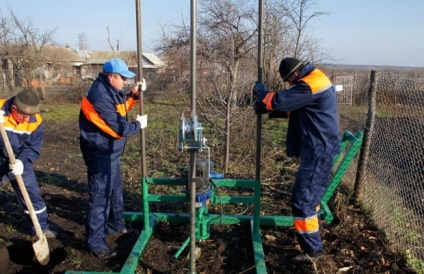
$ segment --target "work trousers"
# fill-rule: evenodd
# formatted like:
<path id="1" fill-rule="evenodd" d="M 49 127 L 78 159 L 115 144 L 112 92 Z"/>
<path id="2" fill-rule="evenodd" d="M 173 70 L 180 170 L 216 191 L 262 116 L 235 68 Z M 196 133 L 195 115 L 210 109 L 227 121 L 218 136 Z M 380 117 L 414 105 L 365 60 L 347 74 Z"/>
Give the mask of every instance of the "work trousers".
<path id="1" fill-rule="evenodd" d="M 296 177 L 294 185 L 292 190 L 291 201 L 295 229 L 298 241 L 303 251 L 309 253 L 315 253 L 321 251 L 323 248 L 322 241 L 319 232 L 320 220 L 318 211 L 320 202 L 329 186 L 333 161 L 333 157 L 327 157 L 323 158 L 310 158 L 302 159 Z"/>
<path id="2" fill-rule="evenodd" d="M 39 187 L 33 168 L 32 164 L 26 163 L 24 166 L 24 170 L 21 176 L 31 201 L 39 223 L 43 231 L 47 230 L 49 229 L 47 208 L 44 200 L 41 196 Z M 9 163 L 6 163 L 0 166 L 0 178 L 7 176 L 9 179 L 13 188 L 18 201 L 20 205 L 24 206 L 24 212 L 31 224 L 31 232 L 35 234 L 35 230 L 27 207 L 21 191 L 15 177 L 9 168 Z"/>
<path id="3" fill-rule="evenodd" d="M 91 152 L 90 154 L 85 153 L 84 157 L 87 168 L 87 172 L 89 188 L 89 199 L 87 212 L 86 229 L 86 240 L 92 252 L 96 253 L 108 248 L 105 237 L 108 232 L 108 225 L 116 231 L 120 231 L 124 229 L 125 225 L 123 221 L 123 186 L 121 176 L 121 163 L 120 163 L 122 152 L 108 154 Z"/>

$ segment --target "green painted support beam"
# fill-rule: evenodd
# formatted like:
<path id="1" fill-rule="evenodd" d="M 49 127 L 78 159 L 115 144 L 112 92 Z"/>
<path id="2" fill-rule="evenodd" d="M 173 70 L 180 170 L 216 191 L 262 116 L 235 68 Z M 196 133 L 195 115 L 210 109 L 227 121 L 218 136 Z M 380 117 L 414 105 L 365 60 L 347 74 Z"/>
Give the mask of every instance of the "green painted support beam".
<path id="1" fill-rule="evenodd" d="M 147 198 L 149 202 L 161 202 L 176 203 L 189 202 L 189 200 L 187 196 L 185 195 L 165 195 L 153 194 L 149 194 Z"/>
<path id="2" fill-rule="evenodd" d="M 251 221 L 253 217 L 252 215 L 230 215 L 210 214 L 211 224 L 225 224 L 229 225 L 246 223 Z M 285 216 L 260 216 L 259 219 L 260 226 L 293 226 L 293 217 L 289 215 Z M 189 222 L 190 216 L 186 213 L 150 213 L 153 215 L 161 222 L 167 222 L 184 223 Z M 124 220 L 127 222 L 143 222 L 143 212 L 124 212 Z"/>
<path id="3" fill-rule="evenodd" d="M 254 188 L 259 186 L 260 188 L 261 182 L 257 180 L 252 180 L 224 179 L 212 179 L 212 185 L 215 185 L 221 187 L 228 187 L 247 188 Z"/>
<path id="4" fill-rule="evenodd" d="M 144 229 L 140 234 L 133 248 L 130 253 L 130 254 L 125 263 L 120 273 L 135 273 L 136 269 L 138 265 L 139 259 L 144 251 L 152 235 L 157 222 L 156 218 L 152 216 L 150 216 L 150 229 Z"/>
<path id="5" fill-rule="evenodd" d="M 147 184 L 156 185 L 166 185 L 173 186 L 186 185 L 186 180 L 182 178 L 152 178 L 148 177 L 150 178 L 145 178 Z"/>
<path id="6" fill-rule="evenodd" d="M 254 257 L 256 272 L 258 274 L 263 274 L 267 273 L 265 260 L 265 256 L 262 243 L 260 231 L 255 232 L 255 226 L 254 221 L 250 222 L 251 226 L 252 240 L 252 244 Z"/>
<path id="7" fill-rule="evenodd" d="M 212 204 L 254 204 L 255 200 L 255 197 L 253 196 L 224 196 L 216 197 L 215 195 L 211 201 Z"/>
<path id="8" fill-rule="evenodd" d="M 66 274 L 90 274 L 88 273 L 93 274 L 119 274 L 122 272 L 96 272 L 80 271 L 71 271 L 73 270 L 69 271 L 69 270 L 64 273 Z"/>
<path id="9" fill-rule="evenodd" d="M 236 215 L 208 214 L 211 225 L 220 224 L 224 224 L 229 225 L 245 223 L 249 222 L 251 227 L 256 273 L 265 274 L 267 273 L 263 248 L 261 239 L 260 226 L 293 226 L 293 216 L 260 216 L 260 208 L 261 182 L 256 180 L 220 179 L 211 180 L 212 188 L 210 202 L 217 204 L 254 204 L 254 215 Z M 142 198 L 143 212 L 124 212 L 124 220 L 127 222 L 144 222 L 144 228 L 122 269 L 119 273 L 123 274 L 135 272 L 140 258 L 146 247 L 153 233 L 154 228 L 157 222 L 185 223 L 190 223 L 190 215 L 186 213 L 150 213 L 149 208 L 149 202 L 167 202 L 180 203 L 189 202 L 187 195 L 167 195 L 149 194 L 148 189 L 150 185 L 159 185 L 182 186 L 186 185 L 186 180 L 180 178 L 176 179 L 170 178 L 142 178 L 141 182 L 142 186 Z M 341 143 L 341 153 L 335 157 L 334 163 L 335 171 L 330 185 L 321 201 L 321 207 L 320 211 L 324 220 L 329 223 L 333 220 L 333 216 L 327 204 L 329 200 L 340 183 L 347 170 L 360 148 L 362 143 L 363 133 L 359 131 L 354 135 L 345 130 Z M 247 196 L 217 196 L 215 193 L 217 189 L 222 187 L 239 188 L 245 188 L 254 189 L 254 194 Z M 95 272 L 67 271 L 66 274 L 107 273 L 105 272 Z"/>
<path id="10" fill-rule="evenodd" d="M 320 212 L 322 219 L 323 220 L 328 223 L 331 223 L 334 219 L 334 217 L 331 211 L 326 203 L 321 203 L 321 207 Z"/>
<path id="11" fill-rule="evenodd" d="M 144 251 L 153 233 L 154 228 L 157 222 L 156 218 L 151 216 L 150 219 L 151 228 L 146 230 L 146 229 L 141 232 L 133 248 L 130 253 L 130 254 L 123 266 L 120 272 L 96 272 L 66 271 L 65 274 L 89 274 L 87 273 L 96 274 L 101 274 L 106 273 L 111 274 L 115 273 L 120 274 L 126 274 L 135 273 L 136 269 L 138 265 L 139 259 Z M 126 214 L 127 216 L 130 214 Z"/>

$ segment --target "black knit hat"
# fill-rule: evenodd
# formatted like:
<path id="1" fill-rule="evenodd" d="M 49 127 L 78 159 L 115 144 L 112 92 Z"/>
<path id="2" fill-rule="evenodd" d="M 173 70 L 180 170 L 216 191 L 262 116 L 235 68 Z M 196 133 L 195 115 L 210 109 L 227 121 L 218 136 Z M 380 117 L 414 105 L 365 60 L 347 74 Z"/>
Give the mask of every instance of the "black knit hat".
<path id="1" fill-rule="evenodd" d="M 282 60 L 279 67 L 279 71 L 283 81 L 285 81 L 297 70 L 303 67 L 303 63 L 297 59 L 295 58 L 287 57 Z"/>
<path id="2" fill-rule="evenodd" d="M 24 90 L 19 93 L 15 96 L 14 103 L 17 107 L 19 111 L 27 115 L 33 115 L 40 112 L 40 101 L 36 93 L 32 91 L 28 90 Z"/>

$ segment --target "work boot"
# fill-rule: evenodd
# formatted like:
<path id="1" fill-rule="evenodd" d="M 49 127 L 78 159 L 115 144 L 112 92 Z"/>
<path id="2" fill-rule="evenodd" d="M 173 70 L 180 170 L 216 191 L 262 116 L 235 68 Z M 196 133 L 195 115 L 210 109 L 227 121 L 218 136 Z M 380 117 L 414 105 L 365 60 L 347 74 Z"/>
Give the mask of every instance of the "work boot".
<path id="1" fill-rule="evenodd" d="M 48 229 L 44 231 L 43 232 L 44 236 L 47 238 L 53 239 L 57 237 L 58 233 L 52 230 Z"/>
<path id="2" fill-rule="evenodd" d="M 130 227 L 124 227 L 124 228 L 120 230 L 116 230 L 112 225 L 108 224 L 107 231 L 107 235 L 125 234 L 129 233 L 130 234 L 139 234 L 139 231 Z"/>
<path id="3" fill-rule="evenodd" d="M 109 259 L 117 255 L 117 254 L 116 250 L 110 248 L 106 248 L 98 252 L 93 252 L 94 256 L 100 259 L 105 259 L 103 260 Z"/>
<path id="4" fill-rule="evenodd" d="M 312 263 L 316 261 L 318 259 L 322 257 L 326 254 L 324 250 L 321 250 L 321 251 L 314 253 L 303 253 L 291 258 L 291 262 L 296 264 L 301 263 Z"/>

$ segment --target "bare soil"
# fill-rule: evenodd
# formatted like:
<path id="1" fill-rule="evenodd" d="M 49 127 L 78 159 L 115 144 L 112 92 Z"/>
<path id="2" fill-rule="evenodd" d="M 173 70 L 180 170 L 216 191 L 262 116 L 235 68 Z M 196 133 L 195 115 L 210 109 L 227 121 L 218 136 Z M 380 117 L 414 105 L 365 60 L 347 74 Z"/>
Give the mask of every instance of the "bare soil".
<path id="1" fill-rule="evenodd" d="M 77 121 L 69 124 L 61 124 L 51 121 L 46 121 L 46 135 L 40 158 L 35 164 L 36 175 L 40 183 L 42 194 L 48 205 L 49 217 L 53 229 L 59 232 L 57 239 L 49 239 L 50 257 L 48 265 L 42 266 L 36 261 L 32 248 L 32 243 L 35 239 L 28 234 L 30 225 L 17 202 L 9 182 L 3 181 L 0 193 L 0 242 L 3 247 L 0 252 L 0 273 L 64 273 L 68 271 L 107 272 L 120 272 L 139 234 L 124 234 L 107 237 L 108 243 L 119 251 L 118 256 L 109 260 L 100 260 L 91 255 L 84 241 L 84 230 L 86 203 L 88 198 L 85 167 L 79 151 L 79 131 Z M 325 224 L 322 234 L 327 255 L 313 264 L 297 265 L 291 264 L 289 259 L 298 253 L 299 248 L 296 242 L 293 229 L 285 227 L 265 227 L 261 228 L 263 245 L 268 273 L 413 273 L 399 254 L 393 253 L 384 236 L 370 220 L 354 205 L 347 199 L 343 189 L 338 190 L 331 205 L 337 219 L 330 224 Z M 203 250 L 196 264 L 197 273 L 255 273 L 249 228 L 242 225 L 212 225 L 210 238 L 197 244 Z M 136 273 L 188 273 L 190 264 L 185 250 L 177 260 L 173 256 L 190 234 L 188 224 L 159 223 L 143 255 L 140 259 Z M 287 183 L 275 182 L 264 184 L 263 194 L 269 196 L 272 201 L 265 209 L 267 214 L 280 215 L 290 214 L 289 200 L 291 175 L 285 177 Z M 134 191 L 138 189 L 137 180 L 124 171 L 123 177 L 125 184 L 125 205 L 127 211 L 141 211 L 140 195 L 134 195 Z M 155 161 L 167 161 L 165 154 L 155 158 Z M 142 230 L 142 224 L 134 223 L 130 226 Z"/>

